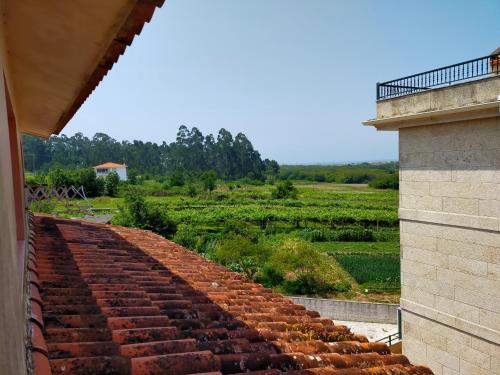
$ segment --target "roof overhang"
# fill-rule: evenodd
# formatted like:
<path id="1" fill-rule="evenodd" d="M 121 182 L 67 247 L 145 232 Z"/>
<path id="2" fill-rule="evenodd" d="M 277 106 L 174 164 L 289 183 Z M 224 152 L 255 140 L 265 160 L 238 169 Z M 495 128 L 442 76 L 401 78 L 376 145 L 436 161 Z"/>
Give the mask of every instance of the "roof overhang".
<path id="1" fill-rule="evenodd" d="M 59 133 L 111 68 L 132 41 L 135 35 L 139 34 L 145 22 L 150 20 L 156 7 L 161 6 L 164 0 L 74 0 L 67 1 L 53 0 L 5 0 L 1 5 L 1 31 L 0 52 L 5 76 L 18 126 L 21 132 L 47 137 L 54 133 Z"/>
<path id="2" fill-rule="evenodd" d="M 487 118 L 500 116 L 500 97 L 499 100 L 486 103 L 457 107 L 406 115 L 389 117 L 385 118 L 367 120 L 362 122 L 364 126 L 374 126 L 377 130 L 386 131 L 394 131 L 403 128 L 409 127 L 424 126 L 440 124 L 484 118 Z"/>

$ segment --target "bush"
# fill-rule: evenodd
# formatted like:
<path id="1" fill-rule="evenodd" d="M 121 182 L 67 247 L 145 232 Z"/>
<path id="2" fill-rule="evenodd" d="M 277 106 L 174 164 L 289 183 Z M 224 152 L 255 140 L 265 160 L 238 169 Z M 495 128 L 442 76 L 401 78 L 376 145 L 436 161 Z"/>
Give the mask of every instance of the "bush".
<path id="1" fill-rule="evenodd" d="M 206 191 L 211 192 L 215 189 L 217 176 L 215 171 L 211 170 L 212 171 L 207 171 L 203 173 L 200 177 L 200 179 L 203 183 L 204 189 Z"/>
<path id="2" fill-rule="evenodd" d="M 245 222 L 234 220 L 227 220 L 221 232 L 226 236 L 231 235 L 238 235 L 246 238 L 252 240 L 250 241 L 256 242 L 257 238 L 255 236 L 252 232 L 249 224 Z"/>
<path id="3" fill-rule="evenodd" d="M 297 190 L 291 181 L 287 180 L 278 183 L 276 187 L 272 192 L 272 198 L 275 199 L 296 199 L 297 197 Z"/>
<path id="4" fill-rule="evenodd" d="M 110 172 L 104 179 L 104 194 L 111 197 L 117 196 L 116 195 L 118 191 L 119 177 L 117 173 L 115 172 Z"/>
<path id="5" fill-rule="evenodd" d="M 336 232 L 336 235 L 334 241 L 345 242 L 371 242 L 375 240 L 374 235 L 372 230 L 360 228 L 350 228 L 348 229 L 344 229 Z"/>
<path id="6" fill-rule="evenodd" d="M 86 196 L 91 197 L 95 197 L 103 195 L 104 191 L 103 181 L 99 181 L 93 168 L 86 168 L 84 169 L 79 169 L 77 172 L 77 185 L 83 186 Z"/>
<path id="7" fill-rule="evenodd" d="M 129 183 L 133 185 L 137 184 L 138 180 L 138 172 L 133 169 L 129 169 L 127 172 L 127 179 Z"/>
<path id="8" fill-rule="evenodd" d="M 47 213 L 49 214 L 53 212 L 55 208 L 55 202 L 54 202 L 50 200 L 39 200 L 37 201 L 32 201 L 29 206 L 29 208 L 32 212 L 43 213 Z"/>
<path id="9" fill-rule="evenodd" d="M 391 174 L 384 176 L 379 177 L 369 182 L 369 186 L 374 188 L 381 189 L 390 189 L 399 190 L 399 175 L 396 173 L 392 174 Z"/>
<path id="10" fill-rule="evenodd" d="M 249 239 L 240 235 L 233 234 L 218 242 L 215 253 L 216 257 L 222 264 L 227 265 L 237 263 L 235 264 L 241 263 L 242 260 L 249 257 L 254 258 L 258 263 L 262 263 L 265 261 L 269 254 L 262 246 L 255 244 Z"/>
<path id="11" fill-rule="evenodd" d="M 44 185 L 47 183 L 46 178 L 46 177 L 43 173 L 39 172 L 32 174 L 26 174 L 25 179 L 25 180 L 27 184 L 36 185 Z"/>
<path id="12" fill-rule="evenodd" d="M 265 286 L 269 288 L 275 287 L 281 284 L 284 280 L 284 276 L 282 271 L 273 267 L 273 266 L 267 264 L 262 267 L 260 276 L 257 280 Z"/>
<path id="13" fill-rule="evenodd" d="M 120 225 L 150 230 L 167 237 L 176 232 L 176 226 L 174 222 L 167 217 L 164 211 L 161 211 L 159 207 L 153 204 L 149 204 L 145 202 L 144 196 L 138 189 L 130 187 L 125 193 L 124 205 L 119 208 L 119 214 L 113 219 L 113 223 Z"/>
<path id="14" fill-rule="evenodd" d="M 187 194 L 192 198 L 196 197 L 197 196 L 197 192 L 196 187 L 192 184 L 190 184 L 187 189 Z"/>
<path id="15" fill-rule="evenodd" d="M 270 253 L 268 249 L 259 244 L 254 244 L 247 238 L 233 234 L 226 238 L 217 242 L 215 249 L 215 260 L 223 264 L 233 271 L 245 273 L 247 277 L 256 280 L 260 272 L 260 268 L 269 257 Z"/>
<path id="16" fill-rule="evenodd" d="M 68 187 L 75 184 L 75 179 L 73 175 L 69 171 L 63 170 L 60 168 L 52 168 L 48 173 L 47 178 L 47 182 L 49 186 L 55 188 L 64 186 Z"/>
<path id="17" fill-rule="evenodd" d="M 191 225 L 185 224 L 180 224 L 177 229 L 177 231 L 173 237 L 173 241 L 192 250 L 196 249 L 198 241 L 198 235 L 195 229 Z"/>
<path id="18" fill-rule="evenodd" d="M 170 182 L 170 186 L 183 186 L 185 183 L 184 170 L 181 168 L 175 168 L 172 173 L 171 173 L 169 178 Z"/>
<path id="19" fill-rule="evenodd" d="M 327 234 L 325 230 L 319 229 L 313 229 L 307 228 L 303 230 L 299 234 L 302 239 L 312 242 L 318 242 L 329 241 L 331 237 L 331 236 Z"/>
<path id="20" fill-rule="evenodd" d="M 314 249 L 311 244 L 299 239 L 288 239 L 283 242 L 275 251 L 265 266 L 268 276 L 271 268 L 271 276 L 279 278 L 279 275 L 283 275 L 282 287 L 284 292 L 291 294 L 315 295 L 326 296 L 330 293 L 337 291 L 346 291 L 350 289 L 350 284 L 341 279 L 332 267 L 332 265 L 327 256 Z M 271 280 L 262 280 L 270 284 L 278 279 Z M 262 271 L 262 278 L 264 279 L 265 275 Z"/>

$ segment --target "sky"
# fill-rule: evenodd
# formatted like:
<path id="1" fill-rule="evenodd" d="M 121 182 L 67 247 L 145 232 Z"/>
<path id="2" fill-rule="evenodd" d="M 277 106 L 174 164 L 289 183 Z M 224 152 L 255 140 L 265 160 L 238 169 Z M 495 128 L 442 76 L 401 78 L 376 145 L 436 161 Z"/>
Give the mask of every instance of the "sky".
<path id="1" fill-rule="evenodd" d="M 68 136 L 80 131 L 90 137 L 97 132 L 103 132 L 118 140 L 140 140 L 161 143 L 174 141 L 179 126 L 197 127 L 205 134 L 216 134 L 220 128 L 245 133 L 262 156 L 290 164 L 398 160 L 397 132 L 380 132 L 362 125 L 361 121 L 375 117 L 375 84 L 381 82 L 487 55 L 500 45 L 500 0 L 430 0 L 408 1 L 396 0 L 167 0 L 113 68 L 63 131 Z"/>

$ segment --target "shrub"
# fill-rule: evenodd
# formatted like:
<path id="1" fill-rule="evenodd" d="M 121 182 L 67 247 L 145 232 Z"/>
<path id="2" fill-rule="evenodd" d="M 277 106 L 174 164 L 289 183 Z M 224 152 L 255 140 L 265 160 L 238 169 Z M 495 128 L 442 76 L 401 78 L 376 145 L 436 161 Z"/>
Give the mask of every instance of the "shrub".
<path id="1" fill-rule="evenodd" d="M 196 197 L 197 193 L 196 187 L 192 184 L 189 184 L 188 188 L 187 189 L 187 193 L 191 198 Z"/>
<path id="2" fill-rule="evenodd" d="M 196 249 L 198 240 L 198 235 L 196 231 L 192 225 L 186 224 L 180 224 L 177 229 L 177 231 L 173 237 L 173 241 L 177 243 L 190 249 Z"/>
<path id="3" fill-rule="evenodd" d="M 273 190 L 272 194 L 272 198 L 275 199 L 296 199 L 297 197 L 297 190 L 296 188 L 291 181 L 287 180 L 278 183 L 275 189 Z"/>
<path id="4" fill-rule="evenodd" d="M 375 240 L 374 235 L 372 230 L 360 228 L 350 228 L 337 231 L 335 237 L 334 241 L 345 242 L 371 242 Z"/>
<path id="5" fill-rule="evenodd" d="M 299 234 L 302 239 L 312 242 L 318 242 L 329 241 L 330 239 L 330 235 L 329 237 L 325 231 L 326 230 L 319 229 L 315 229 L 307 228 L 303 230 Z"/>
<path id="6" fill-rule="evenodd" d="M 83 186 L 85 193 L 88 197 L 95 197 L 103 195 L 104 191 L 104 187 L 102 182 L 99 182 L 100 179 L 97 178 L 94 169 L 90 168 L 86 168 L 84 169 L 79 169 L 77 172 L 77 185 Z"/>
<path id="7" fill-rule="evenodd" d="M 47 178 L 47 182 L 50 187 L 57 187 L 74 185 L 75 181 L 74 177 L 70 172 L 66 170 L 62 170 L 61 168 L 52 168 L 48 173 Z"/>
<path id="8" fill-rule="evenodd" d="M 105 195 L 112 197 L 116 196 L 118 190 L 119 178 L 118 174 L 115 172 L 110 172 L 104 179 L 104 191 Z"/>
<path id="9" fill-rule="evenodd" d="M 271 275 L 275 276 L 283 275 L 284 280 L 282 282 L 283 291 L 290 294 L 298 294 L 327 296 L 329 293 L 337 291 L 345 291 L 350 289 L 350 284 L 342 280 L 333 268 L 333 266 L 327 256 L 319 252 L 309 243 L 299 239 L 287 239 L 275 250 L 264 268 L 269 272 L 269 268 L 273 270 Z"/>
<path id="10" fill-rule="evenodd" d="M 127 172 L 127 178 L 130 184 L 134 185 L 137 184 L 138 180 L 138 175 L 137 171 L 133 169 L 129 169 Z"/>
<path id="11" fill-rule="evenodd" d="M 181 168 L 175 168 L 170 175 L 169 180 L 170 178 L 170 185 L 173 186 L 183 186 L 185 183 L 184 170 Z"/>
<path id="12" fill-rule="evenodd" d="M 215 189 L 217 176 L 215 171 L 211 170 L 212 171 L 207 171 L 203 173 L 200 177 L 200 179 L 203 183 L 203 184 L 205 191 L 211 192 Z"/>
<path id="13" fill-rule="evenodd" d="M 39 200 L 37 201 L 32 201 L 29 206 L 29 208 L 32 212 L 45 213 L 49 213 L 49 214 L 53 212 L 55 208 L 55 202 L 54 202 L 50 200 Z"/>
<path id="14" fill-rule="evenodd" d="M 284 276 L 282 271 L 266 263 L 262 268 L 258 280 L 261 283 L 265 286 L 270 288 L 275 287 L 281 284 L 284 280 Z"/>
<path id="15" fill-rule="evenodd" d="M 239 263 L 245 257 L 252 257 L 259 261 L 263 261 L 269 255 L 262 247 L 254 243 L 249 239 L 240 235 L 233 234 L 220 241 L 217 245 L 215 254 L 217 258 L 221 263 L 226 265 L 234 263 Z"/>
<path id="16" fill-rule="evenodd" d="M 242 221 L 232 220 L 227 220 L 222 230 L 222 233 L 227 236 L 228 235 L 238 235 L 249 239 L 255 242 L 256 240 L 255 236 L 254 236 L 248 223 Z"/>
<path id="17" fill-rule="evenodd" d="M 388 175 L 379 177 L 369 182 L 369 186 L 374 188 L 381 189 L 390 189 L 399 190 L 399 176 L 397 173 L 393 173 Z"/>
<path id="18" fill-rule="evenodd" d="M 47 182 L 46 176 L 42 173 L 40 172 L 36 172 L 38 173 L 30 174 L 26 174 L 25 179 L 25 180 L 27 184 L 38 185 L 45 185 Z"/>
<path id="19" fill-rule="evenodd" d="M 144 196 L 138 189 L 130 187 L 125 193 L 124 205 L 119 208 L 119 214 L 113 219 L 113 223 L 120 225 L 133 227 L 151 230 L 166 237 L 172 235 L 176 230 L 176 224 L 166 216 L 165 212 L 161 211 L 159 207 L 153 204 L 149 204 L 145 202 Z"/>

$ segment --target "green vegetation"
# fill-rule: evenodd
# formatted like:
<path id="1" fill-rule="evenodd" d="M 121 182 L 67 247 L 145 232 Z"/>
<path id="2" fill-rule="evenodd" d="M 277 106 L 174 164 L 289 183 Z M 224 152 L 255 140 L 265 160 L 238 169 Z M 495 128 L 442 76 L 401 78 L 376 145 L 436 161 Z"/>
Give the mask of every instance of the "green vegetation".
<path id="1" fill-rule="evenodd" d="M 400 264 L 398 256 L 390 255 L 355 254 L 337 254 L 335 258 L 356 280 L 363 287 L 375 289 L 400 289 Z"/>
<path id="2" fill-rule="evenodd" d="M 44 173 L 38 172 L 27 176 L 27 183 L 53 186 L 70 185 L 84 186 L 92 207 L 113 213 L 115 224 L 152 230 L 196 252 L 279 292 L 317 296 L 392 301 L 398 298 L 399 282 L 399 227 L 397 211 L 398 205 L 398 176 L 396 163 L 323 166 L 280 166 L 275 161 L 263 160 L 244 135 L 239 134 L 234 138 L 222 128 L 216 140 L 211 136 L 203 137 L 198 130 L 180 127 L 176 143 L 162 144 L 117 142 L 100 133 L 90 140 L 80 135 L 55 137 L 47 141 L 33 142 L 28 138 L 24 139 L 31 149 L 48 146 L 50 156 L 43 164 Z M 123 155 L 130 157 L 129 182 L 120 181 L 115 173 L 103 179 L 95 177 L 93 169 L 80 167 L 111 160 L 124 160 Z M 31 209 L 38 212 L 60 212 L 65 209 L 62 202 L 32 202 Z M 73 147 L 88 150 L 84 162 L 72 160 Z M 68 149 L 68 158 L 62 158 L 62 149 Z"/>
<path id="3" fill-rule="evenodd" d="M 286 180 L 279 183 L 276 187 L 272 192 L 272 198 L 275 199 L 296 199 L 297 197 L 297 190 L 293 184 L 290 180 Z"/>
<path id="4" fill-rule="evenodd" d="M 380 188 L 387 188 L 396 189 L 399 187 L 394 184 L 394 179 L 398 182 L 398 170 L 399 166 L 397 162 L 390 162 L 386 163 L 367 163 L 339 165 L 306 165 L 282 166 L 280 170 L 280 179 L 301 180 L 319 182 L 333 182 L 351 184 L 363 184 L 375 180 L 379 181 L 373 187 L 384 181 L 386 186 Z M 386 182 L 392 182 L 389 184 Z"/>
<path id="5" fill-rule="evenodd" d="M 195 127 L 189 129 L 184 125 L 179 128 L 175 142 L 168 144 L 164 142 L 160 144 L 135 140 L 119 142 L 103 133 L 97 133 L 90 139 L 79 133 L 69 137 L 64 135 L 51 137 L 47 140 L 27 135 L 23 135 L 23 143 L 25 159 L 25 170 L 30 171 L 47 171 L 55 167 L 74 169 L 94 166 L 108 161 L 126 163 L 135 182 L 141 175 L 146 181 L 151 176 L 170 176 L 170 186 L 183 186 L 187 181 L 198 178 L 203 172 L 214 171 L 218 178 L 229 180 L 245 178 L 263 181 L 267 178 L 276 178 L 279 172 L 278 162 L 267 159 L 262 159 L 249 140 L 243 133 L 238 133 L 235 137 L 227 130 L 221 128 L 216 137 L 211 134 L 205 136 Z"/>
<path id="6" fill-rule="evenodd" d="M 124 204 L 119 207 L 119 213 L 115 216 L 114 221 L 119 225 L 147 229 L 165 236 L 169 236 L 176 232 L 176 225 L 159 207 L 153 204 L 146 202 L 141 192 L 134 188 L 129 188 L 125 193 Z"/>

